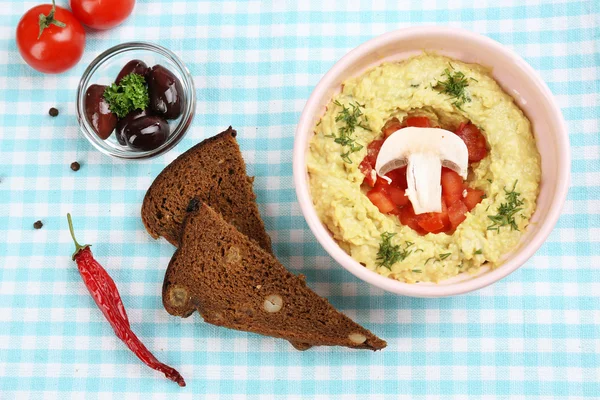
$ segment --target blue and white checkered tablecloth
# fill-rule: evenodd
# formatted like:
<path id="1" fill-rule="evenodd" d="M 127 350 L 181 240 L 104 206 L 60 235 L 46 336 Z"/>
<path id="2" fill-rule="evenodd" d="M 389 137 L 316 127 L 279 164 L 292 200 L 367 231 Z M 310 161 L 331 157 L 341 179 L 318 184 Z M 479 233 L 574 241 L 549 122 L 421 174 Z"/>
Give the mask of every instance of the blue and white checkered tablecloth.
<path id="1" fill-rule="evenodd" d="M 73 70 L 59 76 L 41 75 L 21 62 L 13 35 L 20 16 L 38 1 L 0 1 L 0 399 L 143 399 L 206 398 L 243 399 L 599 399 L 600 391 L 600 1 L 572 1 L 453 1 L 437 0 L 413 1 L 198 1 L 138 0 L 133 16 L 123 25 L 108 32 L 88 32 L 85 56 Z M 291 164 L 295 125 L 306 100 L 319 79 L 346 51 L 383 32 L 421 24 L 440 24 L 469 29 L 495 39 L 521 54 L 541 75 L 555 95 L 567 121 L 572 149 L 572 185 L 563 214 L 548 241 L 521 269 L 499 283 L 470 295 L 436 300 L 399 297 L 369 286 L 347 273 L 323 251 L 305 224 L 295 197 Z M 179 153 L 230 125 L 236 128 L 250 174 L 254 176 L 259 205 L 279 259 L 294 272 L 306 274 L 308 284 L 344 312 L 388 341 L 388 348 L 378 353 L 321 347 L 298 353 L 285 341 L 205 325 L 197 314 L 185 320 L 170 316 L 162 308 L 160 293 L 164 272 L 174 248 L 147 235 L 139 217 L 141 201 L 153 178 Z M 197 113 L 190 132 L 173 152 L 146 162 L 121 162 L 98 153 L 79 133 L 75 115 L 76 85 L 87 63 L 108 47 L 130 40 L 155 41 L 180 55 L 194 76 L 198 98 Z M 118 284 L 134 330 L 159 359 L 179 369 L 189 384 L 183 389 L 141 364 L 120 342 L 91 299 L 70 257 L 73 247 L 64 217 L 68 211 L 74 215 L 78 238 L 94 245 L 93 251 Z M 53 105 L 61 111 L 55 119 L 46 113 Z M 82 165 L 77 173 L 68 167 L 75 160 Z M 40 231 L 31 226 L 38 219 L 45 224 Z"/>

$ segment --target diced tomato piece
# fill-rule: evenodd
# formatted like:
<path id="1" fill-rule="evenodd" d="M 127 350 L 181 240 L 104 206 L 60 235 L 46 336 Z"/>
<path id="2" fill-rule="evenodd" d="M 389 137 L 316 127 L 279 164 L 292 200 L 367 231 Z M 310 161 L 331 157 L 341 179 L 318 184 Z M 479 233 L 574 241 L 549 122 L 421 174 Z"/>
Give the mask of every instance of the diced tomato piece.
<path id="1" fill-rule="evenodd" d="M 467 188 L 467 193 L 466 197 L 462 199 L 463 202 L 469 211 L 471 211 L 475 206 L 481 202 L 483 197 L 484 193 L 482 190 L 478 190 L 469 188 Z"/>
<path id="2" fill-rule="evenodd" d="M 392 118 L 386 122 L 382 129 L 382 132 L 386 138 L 388 137 L 395 132 L 403 127 L 398 118 L 394 117 Z"/>
<path id="3" fill-rule="evenodd" d="M 442 168 L 441 178 L 442 192 L 447 204 L 451 204 L 458 200 L 460 200 L 464 197 L 462 196 L 464 188 L 462 177 L 455 172 L 446 168 Z"/>
<path id="4" fill-rule="evenodd" d="M 409 117 L 405 119 L 404 125 L 407 127 L 431 127 L 431 125 L 430 121 L 428 117 L 420 116 L 422 117 L 413 116 L 415 117 Z"/>
<path id="5" fill-rule="evenodd" d="M 451 225 L 450 222 L 448 214 L 448 209 L 445 201 L 443 197 L 442 200 L 442 211 L 440 214 L 441 219 L 444 224 L 444 230 L 449 230 Z"/>
<path id="6" fill-rule="evenodd" d="M 455 228 L 467 218 L 465 214 L 469 211 L 465 205 L 462 201 L 458 200 L 451 204 L 448 208 L 448 215 L 451 225 L 451 229 L 457 229 Z"/>
<path id="7" fill-rule="evenodd" d="M 391 171 L 385 175 L 393 181 L 389 185 L 397 187 L 401 189 L 406 189 L 407 187 L 407 178 L 406 180 L 407 169 L 406 167 L 402 167 Z"/>
<path id="8" fill-rule="evenodd" d="M 405 194 L 405 190 L 397 187 L 388 183 L 388 181 L 381 177 L 377 176 L 375 185 L 375 189 L 384 192 L 396 206 L 401 207 L 409 204 L 410 202 L 408 198 Z"/>
<path id="9" fill-rule="evenodd" d="M 384 140 L 373 140 L 367 147 L 367 154 L 359 166 L 359 170 L 365 175 L 364 183 L 372 187 L 376 186 L 375 185 L 376 181 L 372 172 L 376 163 L 377 157 Z"/>
<path id="10" fill-rule="evenodd" d="M 477 126 L 470 122 L 468 123 L 462 123 L 458 128 L 455 133 L 458 136 L 464 141 L 468 150 L 469 159 L 469 163 L 481 161 L 487 154 L 487 143 L 485 138 Z"/>
<path id="11" fill-rule="evenodd" d="M 381 189 L 387 193 L 387 189 L 390 185 L 389 184 L 385 179 L 378 175 L 376 177 L 376 182 L 375 187 Z"/>
<path id="12" fill-rule="evenodd" d="M 385 191 L 380 188 L 374 188 L 367 193 L 367 196 L 374 205 L 378 208 L 380 212 L 386 214 L 395 209 L 395 205 L 394 204 Z"/>
<path id="13" fill-rule="evenodd" d="M 401 207 L 408 205 L 410 202 L 408 198 L 405 194 L 405 190 L 392 186 L 388 186 L 386 189 L 387 193 L 392 201 L 396 206 Z"/>
<path id="14" fill-rule="evenodd" d="M 417 221 L 419 225 L 423 229 L 428 232 L 434 233 L 443 231 L 445 226 L 440 213 L 427 213 L 423 214 L 417 215 Z"/>
<path id="15" fill-rule="evenodd" d="M 448 214 L 448 210 L 445 202 L 443 198 L 441 199 L 442 207 L 442 211 L 438 213 L 429 213 L 421 214 L 416 216 L 418 223 L 425 231 L 433 233 L 439 233 L 447 231 L 451 229 L 451 226 Z"/>
<path id="16" fill-rule="evenodd" d="M 363 183 L 365 183 L 371 187 L 375 186 L 376 180 L 374 177 L 375 175 L 371 172 L 374 171 L 374 170 L 372 166 L 368 160 L 366 156 L 359 166 L 359 169 L 365 176 Z"/>
<path id="17" fill-rule="evenodd" d="M 367 147 L 367 154 L 365 158 L 366 159 L 368 160 L 372 167 L 373 168 L 375 167 L 377 158 L 380 150 L 384 142 L 384 140 L 383 139 L 379 139 L 371 142 Z"/>
<path id="18" fill-rule="evenodd" d="M 414 212 L 412 205 L 408 205 L 401 208 L 399 217 L 401 224 L 408 226 L 414 230 L 418 233 L 422 235 L 426 233 L 421 227 L 418 223 L 418 219 Z"/>
<path id="19" fill-rule="evenodd" d="M 398 216 L 397 217 L 399 218 L 401 213 L 403 209 L 402 207 L 397 207 L 395 208 L 387 214 Z"/>

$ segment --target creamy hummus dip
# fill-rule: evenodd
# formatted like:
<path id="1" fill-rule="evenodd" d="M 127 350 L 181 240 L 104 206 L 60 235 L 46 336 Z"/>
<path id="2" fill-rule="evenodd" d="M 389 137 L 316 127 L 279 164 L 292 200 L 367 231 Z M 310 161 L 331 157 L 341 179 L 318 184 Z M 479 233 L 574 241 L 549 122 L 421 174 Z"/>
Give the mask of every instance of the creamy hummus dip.
<path id="1" fill-rule="evenodd" d="M 405 282 L 438 282 L 463 272 L 476 273 L 485 262 L 493 269 L 502 263 L 503 257 L 516 247 L 535 209 L 540 180 L 540 158 L 529 121 L 510 96 L 501 89 L 485 67 L 431 54 L 423 54 L 398 63 L 385 63 L 345 82 L 341 93 L 331 100 L 325 113 L 314 129 L 315 134 L 310 143 L 307 161 L 311 194 L 318 215 L 341 247 L 365 267 L 382 275 Z M 386 121 L 396 116 L 400 121 L 414 114 L 428 117 L 434 124 L 452 130 L 469 120 L 479 128 L 487 140 L 488 154 L 484 159 L 472 165 L 467 180 L 469 187 L 485 191 L 486 197 L 467 214 L 465 219 L 452 234 L 443 233 L 420 235 L 408 226 L 402 225 L 396 216 L 383 214 L 366 196 L 363 181 L 365 176 L 358 167 L 366 154 L 368 144 L 382 136 L 381 131 Z M 468 81 L 461 102 L 437 88 L 449 71 L 462 73 Z M 362 115 L 354 125 L 350 144 L 334 140 L 347 125 L 340 115 L 344 108 L 351 110 L 353 105 L 359 104 Z M 393 246 L 400 254 L 391 265 L 381 265 L 382 246 Z"/>

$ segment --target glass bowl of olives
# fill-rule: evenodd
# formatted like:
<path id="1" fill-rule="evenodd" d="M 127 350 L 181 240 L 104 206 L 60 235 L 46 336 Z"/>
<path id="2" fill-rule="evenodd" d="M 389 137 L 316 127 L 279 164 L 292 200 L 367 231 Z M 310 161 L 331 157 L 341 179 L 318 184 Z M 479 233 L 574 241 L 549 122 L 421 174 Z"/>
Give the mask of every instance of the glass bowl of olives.
<path id="1" fill-rule="evenodd" d="M 92 145 L 104 154 L 125 159 L 148 159 L 165 153 L 174 147 L 185 135 L 194 117 L 196 105 L 195 90 L 192 76 L 184 64 L 173 52 L 156 44 L 144 42 L 130 42 L 118 45 L 107 50 L 94 59 L 85 71 L 79 83 L 77 97 L 77 116 L 81 130 Z"/>

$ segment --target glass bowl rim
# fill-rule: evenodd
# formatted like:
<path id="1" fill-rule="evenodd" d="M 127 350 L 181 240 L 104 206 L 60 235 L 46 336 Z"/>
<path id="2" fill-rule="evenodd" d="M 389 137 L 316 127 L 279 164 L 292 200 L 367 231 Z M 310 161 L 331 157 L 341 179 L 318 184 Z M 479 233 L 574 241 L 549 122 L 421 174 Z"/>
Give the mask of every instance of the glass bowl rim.
<path id="1" fill-rule="evenodd" d="M 96 57 L 85 70 L 79 82 L 77 90 L 76 108 L 79 127 L 88 141 L 98 150 L 104 154 L 121 159 L 134 160 L 150 159 L 166 153 L 178 144 L 185 135 L 195 115 L 196 99 L 194 80 L 189 70 L 176 54 L 164 47 L 154 43 L 140 41 L 123 43 L 109 48 Z M 99 138 L 85 116 L 85 92 L 90 84 L 90 79 L 97 70 L 114 56 L 133 50 L 140 50 L 153 52 L 167 59 L 176 66 L 183 80 L 182 85 L 186 96 L 184 109 L 180 120 L 168 137 L 167 141 L 156 149 L 145 151 L 127 151 L 117 152 L 104 145 L 104 140 Z"/>

